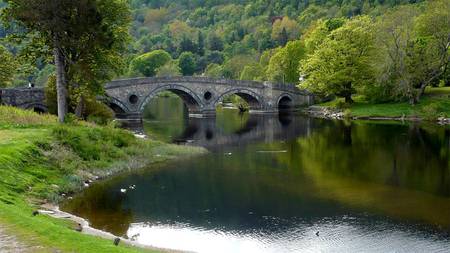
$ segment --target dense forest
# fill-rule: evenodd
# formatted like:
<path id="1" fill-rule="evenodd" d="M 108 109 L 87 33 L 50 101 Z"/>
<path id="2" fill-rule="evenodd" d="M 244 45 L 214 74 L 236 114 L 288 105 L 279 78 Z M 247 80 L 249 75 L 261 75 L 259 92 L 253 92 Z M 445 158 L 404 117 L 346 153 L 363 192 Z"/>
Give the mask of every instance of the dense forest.
<path id="1" fill-rule="evenodd" d="M 351 103 L 353 93 L 365 94 L 374 101 L 408 100 L 412 103 L 417 103 L 427 86 L 449 86 L 449 66 L 450 2 L 446 0 L 427 1 L 411 0 L 283 0 L 279 1 L 267 0 L 130 0 L 129 4 L 131 17 L 127 50 L 122 54 L 124 63 L 113 77 L 198 75 L 222 78 L 294 83 L 324 96 L 333 95 L 344 97 L 346 101 Z M 54 66 L 44 59 L 16 56 L 22 47 L 10 39 L 3 41 L 0 53 L 3 74 L 0 81 L 1 86 L 19 86 L 32 82 L 39 86 L 45 86 L 54 71 Z M 13 26 L 0 32 L 3 37 L 11 33 Z"/>

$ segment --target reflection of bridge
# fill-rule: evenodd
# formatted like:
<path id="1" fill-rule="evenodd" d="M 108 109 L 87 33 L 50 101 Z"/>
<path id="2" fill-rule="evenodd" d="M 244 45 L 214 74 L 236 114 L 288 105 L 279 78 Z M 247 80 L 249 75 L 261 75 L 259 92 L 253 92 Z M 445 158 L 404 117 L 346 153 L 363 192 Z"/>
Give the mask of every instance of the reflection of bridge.
<path id="1" fill-rule="evenodd" d="M 188 126 L 180 136 L 176 136 L 173 141 L 176 143 L 185 143 L 190 145 L 201 146 L 213 150 L 231 146 L 236 146 L 262 142 L 269 143 L 279 140 L 287 140 L 302 136 L 308 135 L 311 127 L 311 118 L 303 117 L 296 115 L 287 115 L 281 114 L 277 116 L 273 115 L 259 114 L 254 114 L 249 117 L 240 128 L 230 132 L 217 125 L 215 118 L 190 118 Z M 144 132 L 143 125 L 139 123 L 129 127 L 138 132 Z"/>
<path id="2" fill-rule="evenodd" d="M 128 118 L 141 118 L 143 110 L 149 101 L 163 91 L 170 91 L 178 95 L 184 102 L 187 106 L 190 114 L 215 115 L 216 107 L 227 95 L 237 95 L 244 99 L 249 105 L 251 112 L 277 112 L 280 110 L 292 109 L 299 106 L 312 104 L 313 100 L 313 95 L 306 91 L 298 89 L 295 85 L 287 84 L 277 84 L 266 82 L 243 81 L 220 79 L 213 79 L 201 77 L 175 77 L 171 78 L 139 78 L 113 81 L 105 86 L 107 98 L 105 102 L 115 111 L 118 116 L 122 116 Z M 8 105 L 20 107 L 26 109 L 33 109 L 40 112 L 46 112 L 45 96 L 43 88 L 19 88 L 17 89 L 0 89 L 0 102 Z"/>
<path id="3" fill-rule="evenodd" d="M 108 95 L 110 105 L 116 112 L 129 116 L 135 115 L 139 117 L 142 113 L 146 104 L 159 93 L 163 91 L 170 91 L 176 94 L 183 99 L 189 110 L 190 114 L 215 114 L 216 107 L 226 96 L 235 94 L 244 99 L 249 105 L 252 112 L 276 112 L 281 109 L 288 109 L 303 105 L 310 105 L 313 101 L 313 96 L 309 93 L 303 90 L 298 89 L 295 85 L 285 84 L 276 84 L 265 82 L 241 81 L 221 79 L 215 79 L 200 77 L 174 77 L 172 78 L 139 78 L 114 81 L 106 85 L 106 94 Z"/>

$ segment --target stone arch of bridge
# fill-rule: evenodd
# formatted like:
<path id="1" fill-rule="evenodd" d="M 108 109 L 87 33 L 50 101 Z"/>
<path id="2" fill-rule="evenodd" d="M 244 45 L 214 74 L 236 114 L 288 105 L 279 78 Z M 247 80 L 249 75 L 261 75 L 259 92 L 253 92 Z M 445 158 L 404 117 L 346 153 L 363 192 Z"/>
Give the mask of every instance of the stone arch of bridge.
<path id="1" fill-rule="evenodd" d="M 190 89 L 186 87 L 181 85 L 176 85 L 170 84 L 168 85 L 162 86 L 152 90 L 143 100 L 140 104 L 139 109 L 140 113 L 144 111 L 145 107 L 153 98 L 157 96 L 158 93 L 165 91 L 169 91 L 175 94 L 181 98 L 186 105 L 190 113 L 196 113 L 200 112 L 203 105 L 202 101 L 198 95 Z"/>
<path id="2" fill-rule="evenodd" d="M 233 89 L 226 92 L 220 95 L 216 100 L 214 104 L 216 106 L 221 102 L 222 102 L 225 97 L 232 95 L 237 95 L 243 99 L 247 102 L 251 110 L 259 110 L 263 109 L 263 101 L 260 97 L 259 95 L 252 91 L 247 89 L 241 89 L 237 88 L 239 89 Z"/>
<path id="3" fill-rule="evenodd" d="M 126 113 L 130 112 L 130 111 L 124 103 L 117 99 L 112 97 L 108 97 L 106 103 L 109 107 L 109 108 L 113 110 L 117 117 L 118 116 L 122 114 L 126 114 Z"/>
<path id="4" fill-rule="evenodd" d="M 42 103 L 30 103 L 23 106 L 24 109 L 29 110 L 33 110 L 34 112 L 43 113 L 47 113 L 48 111 L 48 106 Z"/>
<path id="5" fill-rule="evenodd" d="M 282 93 L 284 94 L 280 95 L 277 101 L 277 107 L 279 111 L 285 111 L 290 110 L 294 107 L 293 103 L 294 99 L 291 95 L 287 93 Z"/>

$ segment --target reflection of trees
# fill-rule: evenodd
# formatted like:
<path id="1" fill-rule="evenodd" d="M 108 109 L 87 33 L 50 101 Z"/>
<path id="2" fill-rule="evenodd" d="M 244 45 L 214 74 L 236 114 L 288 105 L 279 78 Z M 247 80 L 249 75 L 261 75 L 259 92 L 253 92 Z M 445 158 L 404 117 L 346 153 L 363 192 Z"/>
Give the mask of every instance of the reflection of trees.
<path id="1" fill-rule="evenodd" d="M 133 215 L 131 211 L 123 208 L 123 204 L 125 200 L 126 195 L 122 194 L 116 188 L 116 191 L 112 191 L 109 184 L 96 184 L 69 202 L 62 206 L 62 209 L 81 217 L 86 218 L 90 222 L 92 227 L 113 233 L 114 234 L 120 236 L 124 236 L 128 230 L 129 225 L 133 220 Z"/>
<path id="2" fill-rule="evenodd" d="M 185 129 L 189 124 L 188 111 L 181 98 L 171 96 L 173 97 L 162 97 L 154 99 L 147 105 L 143 114 L 144 120 L 144 129 L 147 134 L 158 139 L 166 141 L 170 141 L 174 138 L 182 135 Z"/>
<path id="3" fill-rule="evenodd" d="M 335 125 L 327 127 L 313 133 L 310 137 L 297 139 L 300 145 L 299 160 L 304 171 L 312 179 L 324 198 L 335 199 L 346 204 L 403 218 L 410 218 L 450 226 L 450 193 L 449 147 L 443 144 L 449 141 L 444 129 L 437 128 L 430 130 L 416 126 L 411 126 L 405 132 L 405 127 L 400 125 L 354 124 L 347 126 L 339 122 Z"/>

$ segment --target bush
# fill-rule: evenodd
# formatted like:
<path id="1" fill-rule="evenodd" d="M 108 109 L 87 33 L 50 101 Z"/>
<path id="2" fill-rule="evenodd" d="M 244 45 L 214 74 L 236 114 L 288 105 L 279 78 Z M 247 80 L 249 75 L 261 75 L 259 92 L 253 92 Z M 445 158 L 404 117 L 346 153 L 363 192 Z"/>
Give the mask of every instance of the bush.
<path id="1" fill-rule="evenodd" d="M 85 111 L 84 113 L 86 116 L 87 121 L 95 123 L 101 125 L 106 125 L 111 121 L 114 119 L 114 114 L 112 110 L 109 107 L 102 103 L 94 100 L 87 100 L 86 105 Z"/>
<path id="2" fill-rule="evenodd" d="M 426 120 L 432 121 L 437 119 L 440 115 L 439 114 L 439 105 L 435 103 L 430 103 L 432 104 L 427 105 L 422 108 L 422 117 Z"/>
<path id="3" fill-rule="evenodd" d="M 163 50 L 156 50 L 151 52 L 141 55 L 132 60 L 130 64 L 130 75 L 141 74 L 148 77 L 155 76 L 158 68 L 163 66 L 172 59 L 169 53 Z"/>
<path id="4" fill-rule="evenodd" d="M 80 157 L 83 161 L 98 161 L 100 160 L 107 161 L 111 159 L 120 157 L 124 154 L 121 148 L 130 146 L 136 142 L 135 137 L 130 133 L 124 130 L 112 128 L 113 127 L 89 127 L 91 128 L 63 125 L 59 125 L 53 128 L 53 135 L 59 143 L 69 148 Z"/>

